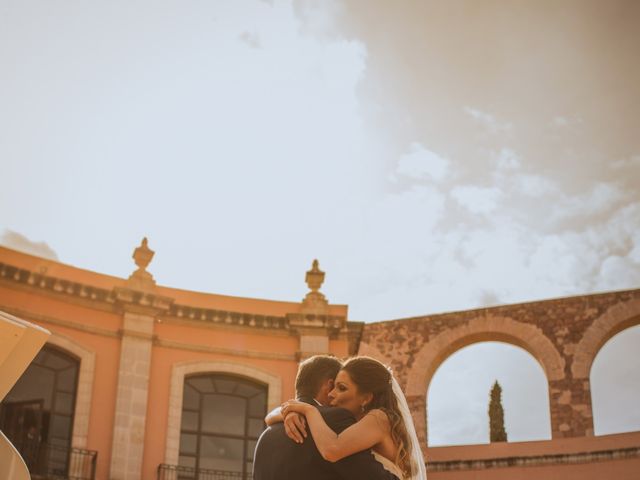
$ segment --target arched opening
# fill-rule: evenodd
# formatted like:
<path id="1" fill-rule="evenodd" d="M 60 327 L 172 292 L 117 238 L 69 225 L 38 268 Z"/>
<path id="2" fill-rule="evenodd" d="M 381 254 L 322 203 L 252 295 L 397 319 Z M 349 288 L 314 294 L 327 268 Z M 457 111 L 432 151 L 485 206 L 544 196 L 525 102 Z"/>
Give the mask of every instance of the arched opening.
<path id="1" fill-rule="evenodd" d="M 208 471 L 233 472 L 242 474 L 242 478 L 251 479 L 253 454 L 257 440 L 264 427 L 264 420 L 267 410 L 267 397 L 268 389 L 266 385 L 245 378 L 219 373 L 188 375 L 184 381 L 180 435 L 179 460 L 180 478 L 199 478 Z"/>
<path id="2" fill-rule="evenodd" d="M 640 370 L 640 324 L 626 329 L 609 339 L 598 352 L 591 367 L 590 378 L 594 431 L 596 435 L 600 435 L 633 431 L 640 431 Z"/>
<path id="3" fill-rule="evenodd" d="M 490 390 L 496 379 L 502 387 L 502 404 L 504 408 L 504 421 L 509 441 L 522 441 L 551 439 L 551 427 L 547 378 L 539 362 L 528 352 L 522 348 L 500 342 L 480 342 L 465 347 L 450 355 L 437 369 L 428 387 L 427 406 L 428 446 L 457 445 L 489 443 L 489 420 L 488 411 Z"/>
<path id="4" fill-rule="evenodd" d="M 78 382 L 79 360 L 57 348 L 45 345 L 0 405 L 0 428 L 20 452 L 32 475 L 67 477 L 69 472 L 74 415 Z"/>

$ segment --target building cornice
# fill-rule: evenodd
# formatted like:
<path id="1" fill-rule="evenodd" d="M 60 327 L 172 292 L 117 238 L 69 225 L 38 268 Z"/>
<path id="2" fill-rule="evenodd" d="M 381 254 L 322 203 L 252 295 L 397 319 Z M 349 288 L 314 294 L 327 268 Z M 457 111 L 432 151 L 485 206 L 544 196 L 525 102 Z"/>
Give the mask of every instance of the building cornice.
<path id="1" fill-rule="evenodd" d="M 284 316 L 263 315 L 250 313 L 236 312 L 205 308 L 193 307 L 186 305 L 178 305 L 174 304 L 161 316 L 160 321 L 169 320 L 178 320 L 182 319 L 197 322 L 201 322 L 208 325 L 233 326 L 257 329 L 289 330 L 289 326 L 288 322 Z"/>
<path id="2" fill-rule="evenodd" d="M 627 448 L 613 449 L 585 452 L 541 455 L 504 457 L 499 458 L 441 461 L 426 461 L 428 472 L 474 470 L 481 470 L 497 468 L 522 467 L 530 467 L 554 465 L 581 464 L 615 460 L 621 460 L 640 457 L 640 447 L 629 447 Z"/>
<path id="3" fill-rule="evenodd" d="M 31 292 L 37 295 L 44 295 L 88 308 L 111 312 L 118 312 L 123 310 L 150 314 L 156 317 L 158 321 L 170 323 L 186 320 L 195 325 L 226 328 L 232 327 L 245 331 L 250 330 L 256 333 L 280 332 L 290 334 L 292 325 L 298 323 L 303 319 L 309 323 L 329 329 L 334 336 L 347 319 L 334 315 L 303 315 L 296 313 L 280 316 L 249 313 L 197 307 L 173 303 L 173 299 L 160 295 L 124 287 L 116 287 L 110 290 L 47 275 L 0 262 L 0 283 L 8 287 Z M 53 319 L 50 323 L 61 324 L 62 320 Z"/>
<path id="4" fill-rule="evenodd" d="M 120 330 L 111 330 L 81 323 L 58 318 L 50 315 L 45 315 L 34 313 L 30 311 L 3 306 L 2 309 L 7 312 L 18 317 L 26 319 L 38 323 L 43 323 L 68 328 L 74 330 L 101 336 L 112 338 L 121 338 L 122 334 Z"/>
<path id="5" fill-rule="evenodd" d="M 112 290 L 100 288 L 89 285 L 38 273 L 1 262 L 0 263 L 0 281 L 6 282 L 10 286 L 25 288 L 38 293 L 52 295 L 66 300 L 79 302 L 84 305 L 89 305 L 93 308 L 104 310 L 112 310 L 112 305 L 116 302 L 116 298 Z M 86 304 L 88 300 L 91 304 Z"/>

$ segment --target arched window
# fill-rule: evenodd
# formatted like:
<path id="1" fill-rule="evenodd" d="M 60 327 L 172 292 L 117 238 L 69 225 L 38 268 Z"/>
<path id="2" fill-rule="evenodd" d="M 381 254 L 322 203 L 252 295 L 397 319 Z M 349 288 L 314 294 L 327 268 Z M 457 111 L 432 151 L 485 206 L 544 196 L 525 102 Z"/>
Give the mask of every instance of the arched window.
<path id="1" fill-rule="evenodd" d="M 601 348 L 596 357 L 591 368 L 590 379 L 594 427 L 595 434 L 599 435 L 628 432 L 640 430 L 640 375 L 640 355 L 637 348 L 640 344 L 640 326 L 634 326 L 623 331 L 614 336 Z"/>
<path id="2" fill-rule="evenodd" d="M 79 360 L 53 347 L 46 345 L 39 353 L 0 405 L 0 428 L 21 453 L 32 475 L 55 475 L 66 476 L 68 472 L 79 366 Z"/>
<path id="3" fill-rule="evenodd" d="M 429 386 L 427 398 L 428 446 L 489 443 L 489 422 L 488 409 L 492 384 L 497 380 L 502 387 L 502 404 L 504 408 L 504 421 L 509 441 L 525 441 L 551 438 L 551 429 L 547 379 L 541 366 L 530 353 L 519 347 L 500 342 L 479 342 L 458 350 L 443 362 L 434 375 Z"/>
<path id="4" fill-rule="evenodd" d="M 186 468 L 181 473 L 181 478 L 198 478 L 198 472 L 209 470 L 236 472 L 246 479 L 251 479 L 253 455 L 257 439 L 264 428 L 264 419 L 267 408 L 267 386 L 250 380 L 225 374 L 197 374 L 186 378 L 184 384 L 181 423 L 179 465 Z M 194 473 L 192 477 L 188 476 L 190 472 Z"/>

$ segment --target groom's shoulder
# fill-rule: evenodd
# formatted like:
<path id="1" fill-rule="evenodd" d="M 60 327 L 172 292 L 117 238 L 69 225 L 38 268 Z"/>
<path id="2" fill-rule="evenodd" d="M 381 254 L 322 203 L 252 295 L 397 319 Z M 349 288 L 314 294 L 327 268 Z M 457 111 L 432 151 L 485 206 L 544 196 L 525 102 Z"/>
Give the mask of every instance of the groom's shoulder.
<path id="1" fill-rule="evenodd" d="M 324 406 L 320 406 L 318 409 L 328 426 L 335 430 L 342 430 L 356 422 L 355 417 L 347 410 L 343 408 Z"/>
<path id="2" fill-rule="evenodd" d="M 318 409 L 323 416 L 340 417 L 348 417 L 355 418 L 352 413 L 345 409 L 340 407 L 324 406 L 317 406 Z"/>

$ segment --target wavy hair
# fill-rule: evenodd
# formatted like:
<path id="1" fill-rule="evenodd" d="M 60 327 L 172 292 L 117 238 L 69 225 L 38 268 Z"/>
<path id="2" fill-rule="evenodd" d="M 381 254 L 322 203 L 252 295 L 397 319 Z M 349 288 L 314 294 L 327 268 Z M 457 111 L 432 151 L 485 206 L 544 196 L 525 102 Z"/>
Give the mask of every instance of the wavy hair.
<path id="1" fill-rule="evenodd" d="M 364 407 L 365 413 L 376 408 L 382 410 L 388 417 L 390 424 L 390 432 L 392 440 L 397 447 L 395 462 L 405 475 L 411 475 L 411 442 L 399 408 L 397 400 L 392 387 L 392 375 L 389 369 L 380 362 L 370 357 L 360 356 L 350 358 L 343 364 L 342 369 L 347 372 L 360 393 L 371 393 L 373 398 L 371 402 Z"/>

